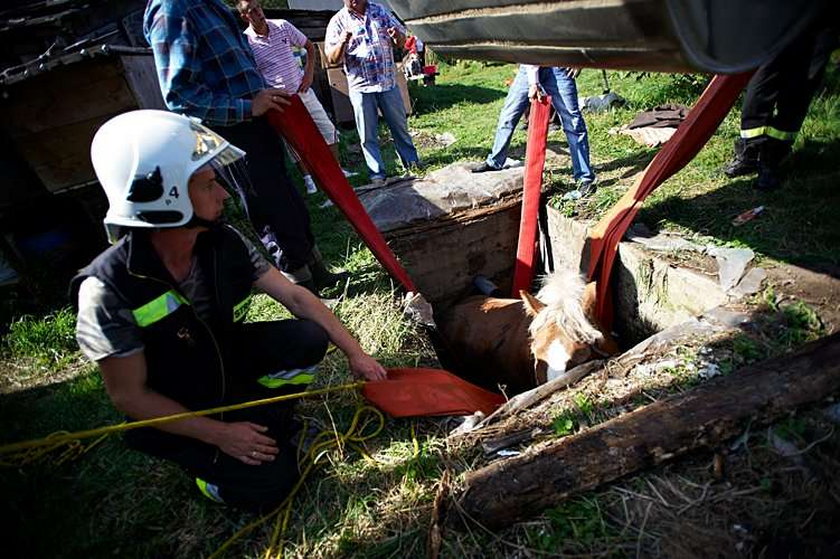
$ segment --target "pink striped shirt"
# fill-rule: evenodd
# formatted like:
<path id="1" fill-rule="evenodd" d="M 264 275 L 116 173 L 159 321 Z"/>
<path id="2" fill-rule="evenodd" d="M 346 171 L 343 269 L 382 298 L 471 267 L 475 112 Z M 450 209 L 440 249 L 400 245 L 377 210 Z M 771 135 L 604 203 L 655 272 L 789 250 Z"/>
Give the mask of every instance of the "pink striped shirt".
<path id="1" fill-rule="evenodd" d="M 299 30 L 286 20 L 267 20 L 268 32 L 267 36 L 258 35 L 250 25 L 244 33 L 253 52 L 257 67 L 270 87 L 283 89 L 292 93 L 297 92 L 302 80 L 303 72 L 293 52 L 292 47 L 303 47 L 308 38 Z"/>

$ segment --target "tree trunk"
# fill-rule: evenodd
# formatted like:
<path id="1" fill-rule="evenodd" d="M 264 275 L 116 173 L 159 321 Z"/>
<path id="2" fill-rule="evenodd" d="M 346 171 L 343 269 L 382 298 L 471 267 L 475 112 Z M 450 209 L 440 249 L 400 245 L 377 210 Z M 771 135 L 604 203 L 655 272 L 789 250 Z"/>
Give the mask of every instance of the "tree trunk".
<path id="1" fill-rule="evenodd" d="M 591 489 L 620 477 L 699 448 L 713 448 L 721 442 L 742 432 L 747 421 L 757 425 L 775 421 L 797 407 L 818 402 L 840 392 L 840 332 L 807 345 L 795 354 L 751 365 L 725 377 L 720 377 L 688 392 L 670 397 L 524 455 L 493 463 L 468 475 L 464 492 L 458 497 L 459 507 L 466 515 L 491 528 L 500 528 L 536 515 L 575 493 Z M 461 519 L 449 517 L 456 527 Z"/>

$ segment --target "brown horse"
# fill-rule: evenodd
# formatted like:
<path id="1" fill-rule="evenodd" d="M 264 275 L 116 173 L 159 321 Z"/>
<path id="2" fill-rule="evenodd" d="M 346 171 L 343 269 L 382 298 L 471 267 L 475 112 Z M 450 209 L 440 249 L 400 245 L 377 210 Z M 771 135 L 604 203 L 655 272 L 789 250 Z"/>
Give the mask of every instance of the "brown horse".
<path id="1" fill-rule="evenodd" d="M 595 283 L 586 285 L 578 274 L 567 271 L 558 271 L 547 276 L 536 297 L 523 291 L 520 299 L 495 298 L 481 295 L 470 297 L 452 307 L 438 322 L 457 371 L 471 381 L 489 388 L 495 388 L 502 385 L 509 394 L 518 393 L 561 376 L 574 367 L 597 357 L 616 353 L 618 348 L 612 338 L 593 323 L 591 311 L 594 307 Z"/>

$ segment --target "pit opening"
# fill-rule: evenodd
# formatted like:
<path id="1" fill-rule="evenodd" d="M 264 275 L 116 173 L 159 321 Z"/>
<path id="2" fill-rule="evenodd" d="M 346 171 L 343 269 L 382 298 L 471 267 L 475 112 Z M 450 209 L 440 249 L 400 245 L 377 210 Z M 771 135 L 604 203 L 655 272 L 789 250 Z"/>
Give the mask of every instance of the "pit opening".
<path id="1" fill-rule="evenodd" d="M 523 169 L 515 168 L 479 175 L 473 174 L 465 164 L 454 164 L 433 172 L 422 179 L 407 179 L 380 189 L 360 193 L 360 199 L 421 292 L 432 305 L 437 319 L 455 303 L 474 293 L 473 278 L 480 274 L 492 280 L 504 294 L 510 293 L 520 219 Z M 717 285 L 715 278 L 680 268 L 632 243 L 622 243 L 614 272 L 613 290 L 615 311 L 614 334 L 622 351 L 666 328 L 681 323 L 727 301 L 728 297 Z M 541 261 L 553 264 L 553 269 L 564 268 L 587 270 L 589 249 L 585 245 L 588 224 L 570 219 L 550 207 L 544 207 L 540 225 Z M 433 332 L 432 341 L 443 366 L 451 367 L 454 361 L 447 355 L 446 342 Z"/>

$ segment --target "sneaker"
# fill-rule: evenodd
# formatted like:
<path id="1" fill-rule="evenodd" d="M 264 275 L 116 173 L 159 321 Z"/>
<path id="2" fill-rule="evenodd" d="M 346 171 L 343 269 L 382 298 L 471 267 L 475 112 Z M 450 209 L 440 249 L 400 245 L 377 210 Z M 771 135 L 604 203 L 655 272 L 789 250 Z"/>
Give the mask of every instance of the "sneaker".
<path id="1" fill-rule="evenodd" d="M 578 181 L 577 190 L 581 193 L 581 197 L 586 197 L 596 193 L 597 187 L 594 182 L 595 181 L 585 179 Z"/>
<path id="2" fill-rule="evenodd" d="M 303 178 L 306 189 L 306 193 L 310 195 L 316 193 L 318 190 L 316 185 L 311 175 L 304 175 Z"/>
<path id="3" fill-rule="evenodd" d="M 474 173 L 482 173 L 492 171 L 496 171 L 501 170 L 490 165 L 486 162 L 484 162 L 479 165 L 473 168 L 471 172 Z"/>
<path id="4" fill-rule="evenodd" d="M 350 178 L 358 175 L 358 173 L 356 172 L 350 171 L 343 168 L 342 167 L 342 172 L 346 178 Z"/>
<path id="5" fill-rule="evenodd" d="M 562 198 L 563 201 L 575 201 L 592 195 L 597 189 L 597 188 L 593 181 L 584 179 L 577 182 L 577 187 L 573 190 L 565 193 Z"/>

